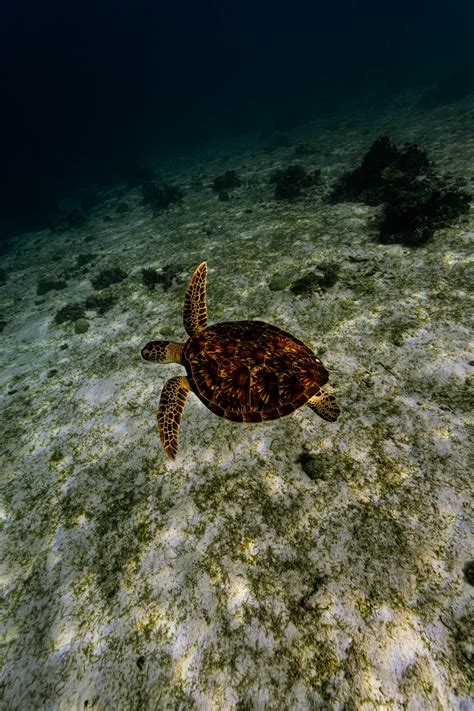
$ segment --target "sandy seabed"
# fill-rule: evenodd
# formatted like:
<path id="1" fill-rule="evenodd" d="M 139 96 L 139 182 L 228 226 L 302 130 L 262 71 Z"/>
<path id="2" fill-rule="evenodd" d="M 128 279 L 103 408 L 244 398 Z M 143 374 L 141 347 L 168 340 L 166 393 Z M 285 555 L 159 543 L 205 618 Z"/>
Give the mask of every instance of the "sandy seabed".
<path id="1" fill-rule="evenodd" d="M 472 589 L 462 571 L 472 556 L 472 489 L 468 440 L 474 398 L 470 350 L 473 213 L 417 249 L 376 243 L 378 209 L 355 203 L 329 204 L 324 199 L 342 172 L 355 167 L 376 137 L 386 132 L 395 143 L 416 142 L 436 161 L 439 171 L 455 174 L 467 190 L 474 193 L 474 106 L 467 101 L 427 113 L 416 112 L 408 100 L 385 112 L 360 114 L 339 122 L 317 121 L 289 133 L 292 146 L 268 152 L 261 145 L 216 147 L 157 168 L 163 178 L 184 188 L 184 200 L 155 217 L 142 205 L 139 189 L 110 191 L 80 229 L 17 236 L 3 262 L 8 277 L 0 290 L 0 316 L 6 323 L 0 338 L 3 638 L 3 707 L 7 709 L 210 709 L 472 710 L 469 669 L 473 635 Z M 163 382 L 183 370 L 177 365 L 154 365 L 140 360 L 140 347 L 153 338 L 183 340 L 182 307 L 185 286 L 196 265 L 206 259 L 209 268 L 208 303 L 210 320 L 263 319 L 288 330 L 315 350 L 331 372 L 330 385 L 343 411 L 336 424 L 325 423 L 306 407 L 274 423 L 241 426 L 213 416 L 193 395 L 189 397 L 182 422 L 179 455 L 173 463 L 165 458 L 156 429 L 156 409 Z M 90 281 L 101 269 L 120 266 L 129 276 L 106 290 L 115 303 L 104 315 L 88 309 L 89 330 L 76 334 L 73 322 L 55 323 L 56 311 L 95 293 Z M 276 201 L 268 178 L 273 170 L 296 162 L 322 170 L 322 182 L 293 203 Z M 304 295 L 293 294 L 291 283 L 329 261 L 340 266 L 335 286 Z M 214 176 L 235 168 L 243 182 L 224 203 L 209 189 Z M 170 287 L 150 290 L 142 283 L 142 268 L 166 268 L 175 276 Z M 37 296 L 37 282 L 43 277 L 67 280 L 67 288 Z M 297 143 L 314 145 L 315 155 L 294 159 Z M 84 267 L 77 264 L 79 254 L 93 255 Z M 130 210 L 119 216 L 115 208 L 125 200 Z M 279 289 L 268 288 L 276 275 Z"/>

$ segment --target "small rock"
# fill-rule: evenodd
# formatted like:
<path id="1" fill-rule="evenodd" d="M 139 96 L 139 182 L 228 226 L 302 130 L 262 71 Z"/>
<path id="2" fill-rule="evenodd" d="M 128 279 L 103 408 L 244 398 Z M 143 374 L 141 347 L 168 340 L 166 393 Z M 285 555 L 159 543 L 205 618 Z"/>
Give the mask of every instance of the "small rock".
<path id="1" fill-rule="evenodd" d="M 283 275 L 275 274 L 270 281 L 268 285 L 271 291 L 278 291 L 286 289 L 289 286 L 290 282 L 289 278 Z"/>
<path id="2" fill-rule="evenodd" d="M 471 585 L 474 586 L 474 560 L 469 560 L 464 566 L 463 571 L 465 580 Z"/>
<path id="3" fill-rule="evenodd" d="M 77 334 L 81 334 L 86 332 L 89 330 L 90 324 L 88 320 L 84 318 L 79 318 L 75 323 L 75 331 Z"/>

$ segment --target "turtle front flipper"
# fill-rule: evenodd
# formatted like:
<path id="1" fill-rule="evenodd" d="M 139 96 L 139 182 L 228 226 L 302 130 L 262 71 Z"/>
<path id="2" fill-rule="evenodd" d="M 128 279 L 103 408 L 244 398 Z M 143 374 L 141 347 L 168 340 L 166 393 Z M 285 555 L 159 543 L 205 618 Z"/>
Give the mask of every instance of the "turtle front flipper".
<path id="1" fill-rule="evenodd" d="M 194 337 L 207 326 L 208 322 L 207 312 L 206 297 L 207 266 L 204 261 L 196 269 L 189 284 L 185 294 L 184 311 L 183 319 L 185 329 L 189 336 Z"/>
<path id="2" fill-rule="evenodd" d="M 327 393 L 324 389 L 321 388 L 308 400 L 307 405 L 323 419 L 330 422 L 334 422 L 338 417 L 340 413 L 340 409 L 335 398 L 332 394 Z"/>
<path id="3" fill-rule="evenodd" d="M 179 427 L 187 397 L 190 391 L 190 386 L 187 377 L 183 376 L 175 376 L 166 382 L 162 391 L 157 415 L 160 438 L 166 453 L 171 459 L 175 458 L 178 448 Z"/>

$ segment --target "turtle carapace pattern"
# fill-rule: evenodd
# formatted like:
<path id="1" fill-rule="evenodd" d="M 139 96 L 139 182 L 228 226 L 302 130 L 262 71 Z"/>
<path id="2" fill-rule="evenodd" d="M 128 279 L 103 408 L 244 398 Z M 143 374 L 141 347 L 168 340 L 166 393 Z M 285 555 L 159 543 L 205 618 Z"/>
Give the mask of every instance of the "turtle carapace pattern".
<path id="1" fill-rule="evenodd" d="M 177 452 L 180 421 L 188 394 L 192 391 L 214 414 L 236 422 L 256 423 L 277 419 L 306 404 L 323 419 L 333 423 L 341 413 L 333 395 L 321 387 L 327 383 L 329 375 L 322 363 L 306 345 L 290 334 L 277 327 L 261 321 L 242 321 L 222 322 L 208 327 L 206 295 L 207 265 L 203 262 L 196 270 L 186 291 L 184 307 L 184 327 L 190 338 L 183 344 L 167 341 L 151 341 L 141 351 L 144 359 L 155 362 L 174 362 L 185 366 L 187 376 L 176 376 L 167 381 L 161 395 L 158 411 L 158 426 L 163 447 L 170 458 L 174 459 Z"/>

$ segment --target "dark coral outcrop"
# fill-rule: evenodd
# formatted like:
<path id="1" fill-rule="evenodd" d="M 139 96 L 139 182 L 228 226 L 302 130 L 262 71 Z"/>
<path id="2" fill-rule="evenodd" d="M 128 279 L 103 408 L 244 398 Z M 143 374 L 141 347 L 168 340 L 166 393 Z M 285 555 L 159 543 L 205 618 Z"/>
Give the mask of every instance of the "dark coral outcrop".
<path id="1" fill-rule="evenodd" d="M 155 215 L 162 211 L 167 209 L 174 203 L 180 202 L 185 195 L 179 187 L 164 183 L 161 187 L 151 181 L 143 184 L 141 189 L 143 198 L 142 204 L 150 207 Z"/>
<path id="2" fill-rule="evenodd" d="M 303 190 L 320 182 L 320 170 L 316 170 L 312 173 L 308 174 L 305 168 L 298 164 L 288 166 L 286 169 L 279 169 L 273 172 L 270 178 L 270 183 L 275 184 L 275 198 L 279 200 L 292 200 L 301 196 Z"/>
<path id="3" fill-rule="evenodd" d="M 212 187 L 213 191 L 219 194 L 227 191 L 239 186 L 241 182 L 235 170 L 228 170 L 223 174 L 215 178 L 213 182 Z"/>
<path id="4" fill-rule="evenodd" d="M 127 278 L 128 274 L 119 267 L 104 268 L 94 277 L 90 280 L 95 290 L 100 290 L 109 286 L 120 282 Z"/>
<path id="5" fill-rule="evenodd" d="M 401 150 L 392 144 L 387 136 L 382 136 L 375 141 L 356 169 L 343 175 L 332 190 L 329 200 L 334 203 L 344 201 L 361 201 L 368 205 L 385 204 L 380 224 L 379 240 L 384 243 L 400 243 L 410 246 L 419 246 L 427 242 L 433 235 L 436 229 L 450 225 L 459 217 L 468 211 L 471 196 L 444 177 L 439 175 L 425 152 L 415 145 L 407 143 Z"/>

